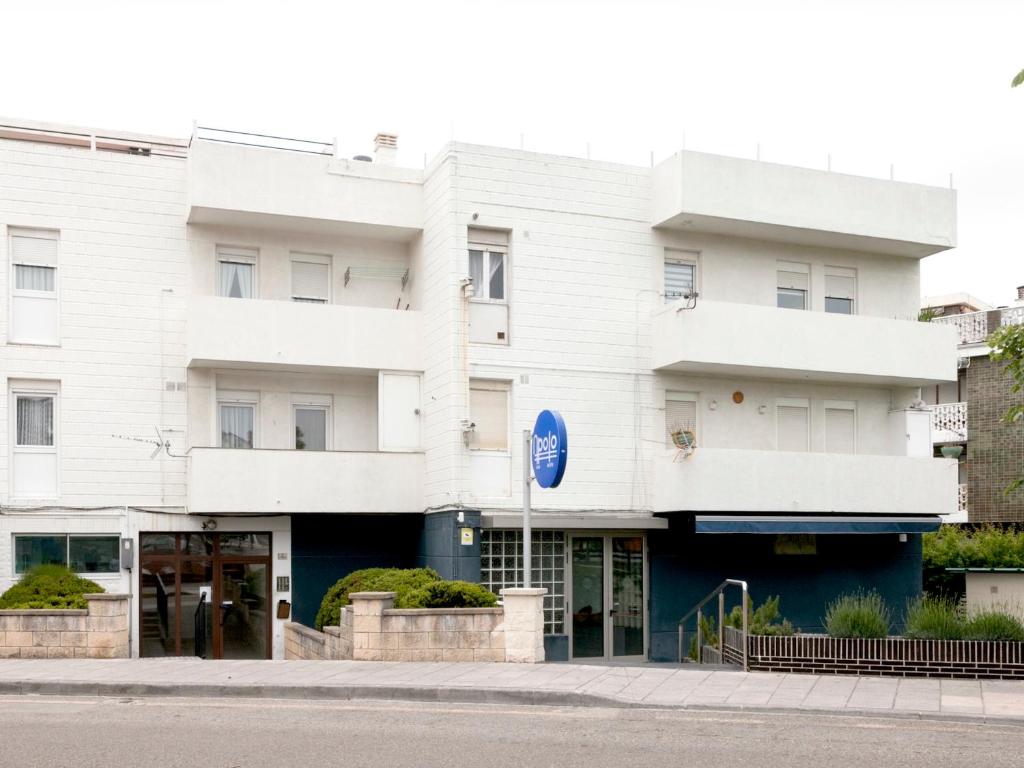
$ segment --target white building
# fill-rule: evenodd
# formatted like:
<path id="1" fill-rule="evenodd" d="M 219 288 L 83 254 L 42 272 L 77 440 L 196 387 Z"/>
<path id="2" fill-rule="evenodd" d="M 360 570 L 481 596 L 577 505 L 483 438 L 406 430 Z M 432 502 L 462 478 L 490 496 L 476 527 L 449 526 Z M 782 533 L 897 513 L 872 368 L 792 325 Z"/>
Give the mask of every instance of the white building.
<path id="1" fill-rule="evenodd" d="M 395 136 L 380 134 L 374 158 L 343 159 L 331 145 L 200 130 L 189 141 L 8 121 L 0 131 L 1 351 L 6 393 L 1 399 L 0 589 L 37 561 L 69 562 L 105 587 L 137 596 L 133 652 L 234 657 L 280 655 L 282 624 L 289 615 L 310 624 L 326 586 L 362 565 L 431 565 L 444 575 L 505 587 L 517 576 L 524 431 L 543 407 L 561 411 L 569 432 L 570 464 L 561 488 L 534 492 L 534 581 L 548 587 L 549 656 L 674 656 L 676 620 L 724 576 L 748 578 L 756 595 L 782 594 L 782 611 L 808 629 L 833 594 L 858 583 L 900 598 L 920 589 L 920 532 L 955 510 L 956 463 L 933 459 L 928 412 L 918 407 L 922 388 L 957 380 L 953 329 L 917 321 L 920 258 L 955 246 L 954 191 L 683 151 L 649 168 L 453 143 L 421 169 L 395 166 Z M 676 449 L 670 433 L 683 430 L 696 442 L 693 450 Z"/>

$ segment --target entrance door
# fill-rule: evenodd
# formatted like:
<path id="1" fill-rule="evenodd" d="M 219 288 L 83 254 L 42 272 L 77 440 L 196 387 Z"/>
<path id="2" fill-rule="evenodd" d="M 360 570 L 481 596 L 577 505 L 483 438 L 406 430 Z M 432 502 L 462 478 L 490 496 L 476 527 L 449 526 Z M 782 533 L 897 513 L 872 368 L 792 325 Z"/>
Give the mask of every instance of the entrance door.
<path id="1" fill-rule="evenodd" d="M 644 540 L 642 536 L 618 536 L 593 535 L 572 537 L 571 558 L 572 658 L 643 658 L 645 654 L 645 577 Z"/>
<path id="2" fill-rule="evenodd" d="M 184 656 L 219 659 L 262 659 L 271 657 L 271 618 L 269 609 L 271 589 L 270 533 L 223 533 L 144 534 L 140 535 L 140 655 L 145 657 Z"/>

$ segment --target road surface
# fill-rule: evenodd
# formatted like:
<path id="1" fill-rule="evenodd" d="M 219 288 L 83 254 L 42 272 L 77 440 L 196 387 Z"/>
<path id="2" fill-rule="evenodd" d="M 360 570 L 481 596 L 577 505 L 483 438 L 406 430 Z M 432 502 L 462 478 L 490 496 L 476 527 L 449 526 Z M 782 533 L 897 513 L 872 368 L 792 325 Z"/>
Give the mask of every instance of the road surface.
<path id="1" fill-rule="evenodd" d="M 1024 759 L 1024 725 L 996 724 L 803 714 L 578 708 L 513 707 L 402 703 L 309 702 L 277 700 L 135 698 L 131 699 L 40 696 L 0 696 L 0 765 L 22 768 L 44 767 L 105 768 L 135 766 L 166 768 L 360 767 L 364 766 L 489 768 L 557 766 L 561 768 L 660 768 L 760 766 L 794 768 L 832 766 L 881 768 L 911 766 L 1021 766 Z"/>

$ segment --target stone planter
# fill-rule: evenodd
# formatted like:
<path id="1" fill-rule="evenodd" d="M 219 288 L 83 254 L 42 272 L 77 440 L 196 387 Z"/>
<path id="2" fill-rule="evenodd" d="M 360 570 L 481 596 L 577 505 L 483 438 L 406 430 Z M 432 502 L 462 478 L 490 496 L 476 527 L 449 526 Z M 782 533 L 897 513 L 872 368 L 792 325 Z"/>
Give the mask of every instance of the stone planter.
<path id="1" fill-rule="evenodd" d="M 129 594 L 85 594 L 88 607 L 84 610 L 0 610 L 0 658 L 127 658 L 129 654 Z"/>

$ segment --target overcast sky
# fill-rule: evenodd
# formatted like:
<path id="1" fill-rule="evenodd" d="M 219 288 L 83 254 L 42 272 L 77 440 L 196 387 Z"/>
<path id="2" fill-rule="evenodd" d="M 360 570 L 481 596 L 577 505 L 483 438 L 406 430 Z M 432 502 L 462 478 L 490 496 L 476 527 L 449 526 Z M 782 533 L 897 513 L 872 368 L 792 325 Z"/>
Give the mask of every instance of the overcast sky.
<path id="1" fill-rule="evenodd" d="M 994 304 L 1010 303 L 1024 275 L 1024 87 L 1012 91 L 1008 83 L 1024 65 L 1024 1 L 973 0 L 679 2 L 444 2 L 274 2 L 214 0 L 115 0 L 6 2 L 0 8 L 0 115 L 186 136 L 194 118 L 203 125 L 328 140 L 337 136 L 345 155 L 368 151 L 377 130 L 398 132 L 401 164 L 419 165 L 449 138 L 519 147 L 585 157 L 589 141 L 591 157 L 645 165 L 682 147 L 752 158 L 760 146 L 761 159 L 824 168 L 831 153 L 833 170 L 882 177 L 923 183 L 955 186 L 959 192 L 959 247 L 922 263 L 922 290 L 925 295 L 964 290 Z"/>

